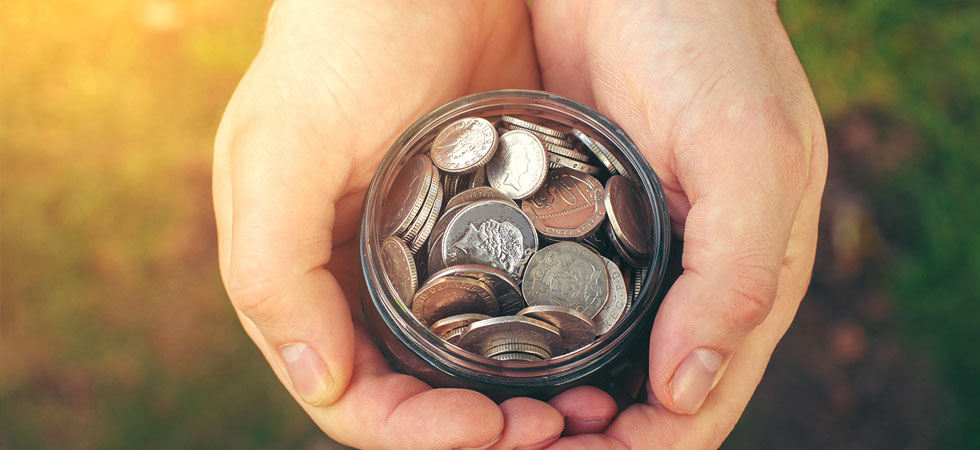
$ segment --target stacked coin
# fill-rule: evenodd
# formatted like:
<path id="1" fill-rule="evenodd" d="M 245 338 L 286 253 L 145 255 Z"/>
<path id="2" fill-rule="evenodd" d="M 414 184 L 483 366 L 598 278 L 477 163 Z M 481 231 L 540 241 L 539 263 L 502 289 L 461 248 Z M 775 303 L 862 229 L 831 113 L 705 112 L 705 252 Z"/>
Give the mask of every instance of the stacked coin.
<path id="1" fill-rule="evenodd" d="M 381 222 L 383 275 L 394 293 L 422 324 L 447 342 L 484 357 L 501 361 L 540 361 L 585 348 L 598 337 L 610 332 L 635 304 L 647 274 L 653 239 L 648 204 L 634 182 L 634 176 L 598 136 L 538 117 L 466 117 L 445 125 L 425 146 L 413 150 L 396 177 L 382 207 Z"/>

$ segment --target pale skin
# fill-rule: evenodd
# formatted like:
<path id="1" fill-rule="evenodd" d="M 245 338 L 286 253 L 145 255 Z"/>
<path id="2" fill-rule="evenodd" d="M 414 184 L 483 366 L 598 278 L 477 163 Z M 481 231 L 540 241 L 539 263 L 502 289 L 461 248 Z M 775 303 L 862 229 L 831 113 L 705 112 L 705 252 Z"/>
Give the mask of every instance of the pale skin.
<path id="1" fill-rule="evenodd" d="M 717 447 L 733 428 L 760 380 L 773 350 L 791 322 L 808 285 L 815 252 L 820 201 L 827 169 L 827 147 L 822 123 L 811 89 L 770 0 L 559 1 L 555 0 L 473 2 L 280 0 L 272 6 L 263 46 L 229 103 L 216 138 L 213 189 L 218 229 L 221 272 L 238 317 L 285 387 L 323 431 L 342 443 L 363 448 L 708 448 Z M 476 391 L 434 388 L 389 368 L 364 328 L 357 295 L 359 213 L 366 188 L 387 149 L 401 131 L 423 114 L 461 95 L 497 88 L 545 89 L 590 105 L 617 122 L 633 138 L 664 184 L 675 234 L 683 239 L 683 273 L 667 294 L 652 330 L 647 401 L 618 412 L 610 395 L 591 387 L 575 388 L 545 402 L 519 397 L 497 404 Z"/>

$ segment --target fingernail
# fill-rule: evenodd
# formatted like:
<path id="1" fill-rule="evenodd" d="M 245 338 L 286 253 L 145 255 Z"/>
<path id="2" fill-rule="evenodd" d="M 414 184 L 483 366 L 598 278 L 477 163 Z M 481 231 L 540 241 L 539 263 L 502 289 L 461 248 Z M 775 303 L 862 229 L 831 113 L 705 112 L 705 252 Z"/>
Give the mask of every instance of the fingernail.
<path id="1" fill-rule="evenodd" d="M 684 413 L 693 414 L 700 408 L 711 388 L 722 362 L 722 357 L 716 352 L 706 349 L 696 349 L 685 358 L 678 367 L 669 385 L 671 393 L 675 406 Z"/>
<path id="2" fill-rule="evenodd" d="M 332 382 L 323 361 L 315 351 L 306 343 L 291 343 L 280 346 L 280 353 L 285 363 L 289 377 L 295 390 L 306 403 L 315 406 L 322 402 L 328 393 Z"/>
<path id="3" fill-rule="evenodd" d="M 476 447 L 457 447 L 453 450 L 484 450 L 496 444 L 502 437 L 502 433 L 495 438 L 489 442 L 483 445 Z"/>

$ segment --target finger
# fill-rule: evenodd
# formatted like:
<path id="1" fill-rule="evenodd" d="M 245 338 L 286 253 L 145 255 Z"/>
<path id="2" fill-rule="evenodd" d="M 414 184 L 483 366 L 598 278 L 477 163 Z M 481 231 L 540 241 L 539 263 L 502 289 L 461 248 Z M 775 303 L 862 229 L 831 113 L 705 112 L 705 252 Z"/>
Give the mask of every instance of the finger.
<path id="1" fill-rule="evenodd" d="M 522 397 L 508 399 L 499 405 L 504 417 L 504 429 L 500 439 L 492 448 L 497 449 L 518 449 L 528 450 L 544 448 L 559 438 L 562 432 L 563 423 L 561 414 L 547 403 L 538 400 Z"/>
<path id="2" fill-rule="evenodd" d="M 356 325 L 354 343 L 355 351 L 352 378 L 348 388 L 337 401 L 327 406 L 316 407 L 305 404 L 288 383 L 288 375 L 282 367 L 273 365 L 274 372 L 320 428 L 338 442 L 355 448 L 406 449 L 446 449 L 487 447 L 500 439 L 503 426 L 503 416 L 495 403 L 483 395 L 473 391 L 454 389 L 433 389 L 414 377 L 393 372 L 362 325 Z M 276 351 L 264 342 L 257 326 L 243 316 L 243 325 L 247 333 L 255 339 L 260 350 L 267 355 Z"/>
<path id="3" fill-rule="evenodd" d="M 564 434 L 571 435 L 590 433 L 599 433 L 611 422 L 618 412 L 615 400 L 606 392 L 598 388 L 590 386 L 581 386 L 562 392 L 548 402 L 564 417 Z"/>
<path id="4" fill-rule="evenodd" d="M 815 152 L 810 179 L 793 226 L 773 309 L 764 321 L 748 334 L 731 357 L 724 375 L 696 415 L 676 414 L 658 403 L 633 405 L 622 412 L 602 435 L 574 436 L 567 443 L 564 437 L 551 448 L 716 448 L 722 443 L 736 423 L 762 377 L 775 346 L 789 327 L 796 313 L 798 305 L 808 286 L 816 248 L 820 198 L 822 194 L 826 169 L 826 152 L 822 150 Z M 821 141 L 815 145 L 822 148 L 825 144 Z M 822 140 L 822 133 L 816 136 Z"/>

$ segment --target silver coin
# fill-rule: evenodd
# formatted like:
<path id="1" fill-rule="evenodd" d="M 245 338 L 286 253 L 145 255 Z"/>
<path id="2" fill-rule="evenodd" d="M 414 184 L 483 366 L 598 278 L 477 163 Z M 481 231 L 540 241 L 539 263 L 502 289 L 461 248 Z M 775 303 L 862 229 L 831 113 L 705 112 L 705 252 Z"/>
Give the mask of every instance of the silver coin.
<path id="1" fill-rule="evenodd" d="M 512 342 L 498 345 L 484 350 L 483 356 L 491 359 L 506 360 L 519 360 L 530 361 L 535 359 L 527 357 L 533 357 L 539 360 L 547 359 L 552 356 L 547 349 L 539 347 L 533 344 L 522 342 Z M 511 355 L 500 358 L 501 355 Z M 525 355 L 525 357 L 517 356 L 519 355 Z"/>
<path id="2" fill-rule="evenodd" d="M 497 314 L 499 309 L 498 305 L 491 289 L 483 282 L 469 278 L 446 276 L 432 279 L 420 288 L 416 294 L 412 304 L 412 312 L 422 323 L 428 326 L 443 318 L 466 313 L 477 313 L 493 316 Z"/>
<path id="3" fill-rule="evenodd" d="M 426 220 L 415 238 L 411 241 L 410 246 L 413 254 L 418 252 L 430 236 L 436 222 L 440 215 L 440 211 L 443 197 L 442 185 L 438 183 L 434 183 L 438 187 L 435 198 Z"/>
<path id="4" fill-rule="evenodd" d="M 548 358 L 534 354 L 522 352 L 505 352 L 503 353 L 496 354 L 488 358 L 490 358 L 499 361 L 513 361 L 534 362 L 541 361 Z"/>
<path id="5" fill-rule="evenodd" d="M 570 307 L 593 319 L 606 303 L 610 295 L 609 276 L 605 263 L 598 255 L 580 244 L 573 242 L 561 242 L 544 248 L 535 253 L 528 263 L 522 288 L 528 306 L 547 305 L 558 305 Z"/>
<path id="6" fill-rule="evenodd" d="M 520 281 L 524 266 L 538 246 L 537 234 L 529 218 L 519 209 L 511 204 L 500 201 L 486 200 L 471 203 L 463 207 L 462 211 L 451 221 L 442 237 L 442 257 L 447 266 L 462 264 L 475 264 L 493 267 L 504 271 L 515 280 Z"/>
<path id="7" fill-rule="evenodd" d="M 502 116 L 501 119 L 504 123 L 551 136 L 560 139 L 567 139 L 569 135 L 544 126 L 511 116 Z"/>
<path id="8" fill-rule="evenodd" d="M 519 286 L 507 273 L 495 268 L 479 265 L 455 265 L 444 269 L 432 274 L 430 280 L 442 276 L 456 276 L 477 279 L 487 284 L 492 290 L 497 299 L 500 315 L 514 315 L 524 307 L 524 299 Z"/>
<path id="9" fill-rule="evenodd" d="M 512 199 L 495 188 L 488 186 L 478 186 L 464 191 L 451 198 L 446 205 L 446 211 L 452 209 L 453 207 L 481 200 L 499 200 L 511 203 L 516 207 L 517 205 Z"/>
<path id="10" fill-rule="evenodd" d="M 412 242 L 416 237 L 424 225 L 437 202 L 441 204 L 442 187 L 438 180 L 438 169 L 430 165 L 430 169 L 432 172 L 432 180 L 423 205 L 418 214 L 409 227 L 405 232 L 403 236 L 406 242 Z"/>
<path id="11" fill-rule="evenodd" d="M 566 306 L 550 305 L 529 306 L 518 312 L 518 316 L 529 317 L 543 321 L 558 328 L 563 341 L 563 353 L 569 353 L 594 342 L 597 334 L 596 324 L 593 320 L 576 310 Z"/>
<path id="12" fill-rule="evenodd" d="M 531 195 L 540 188 L 544 182 L 548 168 L 546 151 L 540 140 L 528 131 L 516 130 L 507 132 L 500 136 L 500 143 L 496 153 L 486 166 L 486 173 L 490 185 L 513 199 L 522 199 Z"/>
<path id="13" fill-rule="evenodd" d="M 407 307 L 411 307 L 413 297 L 418 285 L 418 276 L 414 260 L 409 249 L 401 239 L 395 236 L 389 236 L 382 241 L 381 250 L 381 260 L 384 271 L 384 278 L 388 281 L 399 300 Z"/>
<path id="14" fill-rule="evenodd" d="M 426 263 L 426 273 L 430 275 L 438 272 L 445 268 L 446 266 L 445 262 L 442 257 L 442 245 L 441 245 L 444 234 L 441 234 L 429 241 L 428 253 Z"/>
<path id="15" fill-rule="evenodd" d="M 610 277 L 610 287 L 611 291 L 610 298 L 599 312 L 595 318 L 595 322 L 597 335 L 602 335 L 610 331 L 616 323 L 620 321 L 624 314 L 629 298 L 629 292 L 622 274 L 619 267 L 612 261 L 606 258 L 603 258 L 606 264 Z"/>
<path id="16" fill-rule="evenodd" d="M 603 145 L 598 141 L 593 139 L 579 129 L 572 129 L 571 134 L 577 138 L 586 148 L 591 151 L 608 170 L 613 175 L 623 175 L 630 178 L 629 173 L 619 160 Z"/>
<path id="17" fill-rule="evenodd" d="M 454 217 L 460 212 L 465 204 L 456 205 L 454 206 L 447 204 L 445 211 L 437 221 L 430 235 L 431 238 L 428 243 L 428 252 L 429 254 L 437 241 L 441 242 L 439 240 Z"/>
<path id="18" fill-rule="evenodd" d="M 431 325 L 430 330 L 439 337 L 448 342 L 454 344 L 466 329 L 469 324 L 477 321 L 492 318 L 483 314 L 467 313 L 448 317 L 437 321 Z"/>
<path id="19" fill-rule="evenodd" d="M 562 349 L 561 335 L 558 329 L 544 322 L 531 318 L 516 316 L 502 316 L 471 323 L 456 343 L 460 347 L 470 352 L 481 356 L 495 348 L 512 344 L 524 344 L 533 346 L 546 351 L 548 355 L 558 355 Z"/>
<path id="20" fill-rule="evenodd" d="M 497 132 L 491 123 L 484 118 L 468 117 L 456 121 L 444 127 L 434 139 L 430 153 L 433 163 L 440 169 L 446 172 L 459 173 L 468 173 L 487 163 L 493 155 L 497 148 L 498 140 Z"/>
<path id="21" fill-rule="evenodd" d="M 584 163 L 588 163 L 590 159 L 589 156 L 576 150 L 553 145 L 551 144 L 545 143 L 545 149 L 550 153 L 556 154 L 564 157 L 573 159 Z"/>
<path id="22" fill-rule="evenodd" d="M 597 175 L 601 173 L 601 170 L 597 167 L 569 158 L 553 153 L 549 152 L 548 155 L 549 168 L 568 168 L 582 172 L 591 175 Z"/>
<path id="23" fill-rule="evenodd" d="M 411 158 L 399 171 L 385 200 L 382 210 L 380 221 L 380 234 L 385 237 L 392 235 L 402 235 L 409 227 L 423 206 L 433 180 L 432 163 L 426 155 L 418 154 Z"/>
<path id="24" fill-rule="evenodd" d="M 633 293 L 632 298 L 634 303 L 638 300 L 648 274 L 648 270 L 645 266 L 640 268 L 633 268 L 633 284 L 632 289 Z M 627 308 L 628 311 L 632 305 L 629 305 Z"/>

